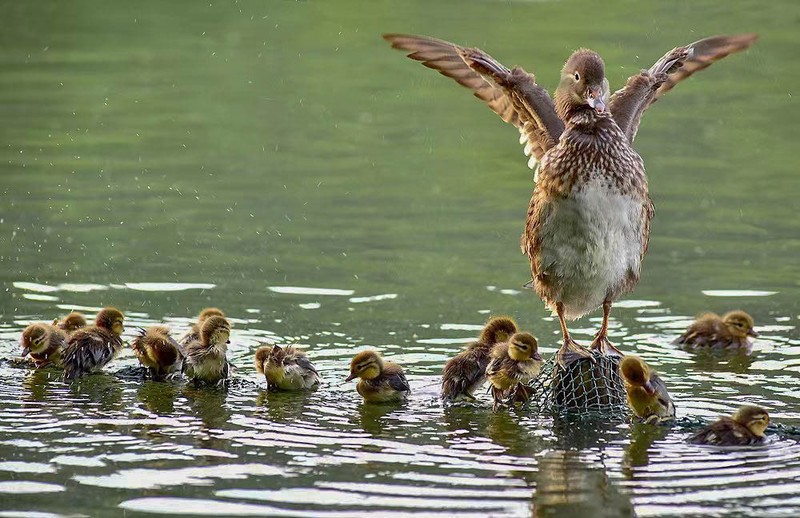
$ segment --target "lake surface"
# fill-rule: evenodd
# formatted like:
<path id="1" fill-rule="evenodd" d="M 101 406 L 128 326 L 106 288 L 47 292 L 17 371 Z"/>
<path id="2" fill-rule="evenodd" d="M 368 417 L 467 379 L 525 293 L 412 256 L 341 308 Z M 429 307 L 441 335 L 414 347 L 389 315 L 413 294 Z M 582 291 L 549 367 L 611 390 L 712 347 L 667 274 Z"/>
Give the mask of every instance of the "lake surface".
<path id="1" fill-rule="evenodd" d="M 537 335 L 547 356 L 557 349 L 559 327 L 534 294 L 521 288 L 530 273 L 518 246 L 533 182 L 515 132 L 464 89 L 390 49 L 380 36 L 384 31 L 429 34 L 486 50 L 508 65 L 521 64 L 552 88 L 570 50 L 584 45 L 602 53 L 613 88 L 675 46 L 717 33 L 760 32 L 759 43 L 681 84 L 647 112 L 635 144 L 647 166 L 656 214 L 641 283 L 612 313 L 612 338 L 622 350 L 641 355 L 665 377 L 683 421 L 710 420 L 747 402 L 766 406 L 776 424 L 800 427 L 799 176 L 797 172 L 797 3 L 622 2 L 609 7 L 592 2 L 103 2 L 2 2 L 0 46 L 0 368 L 0 516 L 203 514 L 302 516 L 542 516 L 799 515 L 800 451 L 796 437 L 773 433 L 765 447 L 723 450 L 687 445 L 690 426 L 654 427 L 617 422 L 562 424 L 521 411 L 492 413 L 487 396 L 479 406 L 444 410 L 436 400 L 441 367 L 491 314 L 508 314 Z M 128 339 L 137 327 L 164 321 L 181 334 L 204 306 L 221 306 L 234 324 L 229 356 L 239 370 L 228 391 L 136 380 L 122 375 L 137 363 L 129 350 L 104 372 L 66 386 L 55 371 L 35 371 L 12 364 L 23 327 L 79 309 L 91 314 L 108 304 L 125 311 Z M 673 349 L 669 342 L 701 311 L 749 310 L 761 334 L 750 357 L 695 355 Z M 406 367 L 414 394 L 400 407 L 365 406 L 345 378 L 351 355 L 369 345 Z M 251 363 L 260 342 L 303 343 L 325 382 L 312 394 L 267 394 Z M 577 339 L 587 343 L 600 322 L 598 312 L 571 325 Z"/>

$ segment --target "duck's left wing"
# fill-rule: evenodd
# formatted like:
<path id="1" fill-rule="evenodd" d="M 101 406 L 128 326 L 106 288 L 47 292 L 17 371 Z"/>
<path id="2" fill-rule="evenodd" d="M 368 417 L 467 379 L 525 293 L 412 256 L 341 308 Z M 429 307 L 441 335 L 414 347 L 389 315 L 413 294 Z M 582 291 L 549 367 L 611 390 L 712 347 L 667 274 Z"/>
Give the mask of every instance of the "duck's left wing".
<path id="1" fill-rule="evenodd" d="M 462 47 L 446 41 L 424 36 L 401 34 L 384 34 L 383 38 L 391 43 L 393 48 L 410 52 L 407 57 L 421 62 L 427 67 L 435 70 L 473 91 L 474 95 L 483 101 L 505 121 L 517 127 L 521 134 L 520 142 L 525 145 L 525 153 L 533 159 L 528 163 L 531 167 L 559 139 L 564 127 L 562 122 L 556 114 L 553 102 L 546 90 L 535 82 L 534 76 L 517 67 L 510 70 L 479 49 Z"/>
<path id="2" fill-rule="evenodd" d="M 674 48 L 659 59 L 651 68 L 629 78 L 624 87 L 613 94 L 609 102 L 609 109 L 616 122 L 632 143 L 636 135 L 642 115 L 647 108 L 678 83 L 726 56 L 746 49 L 756 41 L 757 33 L 714 36 L 697 41 L 686 46 Z"/>

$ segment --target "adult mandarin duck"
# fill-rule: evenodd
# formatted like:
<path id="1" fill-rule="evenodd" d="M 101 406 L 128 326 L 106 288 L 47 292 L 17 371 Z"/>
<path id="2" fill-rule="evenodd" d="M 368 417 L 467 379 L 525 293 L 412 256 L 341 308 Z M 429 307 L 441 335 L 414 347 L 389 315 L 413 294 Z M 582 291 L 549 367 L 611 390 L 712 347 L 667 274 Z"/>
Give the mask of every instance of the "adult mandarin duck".
<path id="1" fill-rule="evenodd" d="M 632 290 L 638 282 L 643 258 L 647 250 L 654 208 L 650 199 L 643 160 L 631 146 L 645 110 L 679 82 L 729 54 L 746 49 L 758 38 L 755 34 L 713 36 L 670 51 L 649 68 L 629 78 L 623 88 L 610 95 L 603 59 L 593 51 L 582 48 L 571 55 L 561 71 L 561 78 L 553 99 L 523 68 L 508 69 L 483 51 L 423 36 L 384 34 L 394 48 L 409 52 L 408 56 L 468 87 L 496 113 L 519 129 L 532 168 L 538 161 L 536 180 L 520 244 L 531 265 L 531 286 L 560 320 L 563 341 L 556 358 L 561 367 L 590 354 L 571 338 L 566 323 L 602 306 L 604 319 L 590 347 L 606 354 L 620 354 L 607 338 L 608 318 L 613 301 Z"/>

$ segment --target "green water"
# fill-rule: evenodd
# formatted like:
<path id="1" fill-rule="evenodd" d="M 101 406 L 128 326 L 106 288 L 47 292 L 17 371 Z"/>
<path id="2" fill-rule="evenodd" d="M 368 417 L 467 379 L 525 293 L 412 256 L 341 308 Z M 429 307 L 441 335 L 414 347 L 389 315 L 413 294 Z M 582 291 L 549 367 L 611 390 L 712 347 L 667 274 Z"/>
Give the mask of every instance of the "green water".
<path id="1" fill-rule="evenodd" d="M 539 337 L 546 353 L 554 352 L 559 328 L 533 294 L 520 288 L 530 273 L 518 245 L 533 181 L 515 131 L 464 90 L 387 47 L 381 32 L 425 33 L 484 49 L 508 65 L 521 64 L 551 88 L 569 51 L 585 45 L 603 54 L 613 88 L 675 46 L 717 33 L 758 32 L 762 38 L 750 51 L 730 57 L 683 83 L 647 112 L 635 144 L 646 163 L 656 214 L 641 283 L 612 314 L 612 338 L 623 350 L 638 353 L 659 369 L 677 400 L 678 416 L 710 419 L 747 401 L 767 406 L 775 422 L 800 427 L 797 390 L 800 365 L 797 328 L 800 233 L 797 163 L 796 36 L 800 3 L 622 2 L 607 6 L 592 2 L 95 2 L 0 2 L 0 353 L 1 358 L 16 356 L 20 331 L 28 323 L 113 304 L 126 312 L 128 327 L 166 321 L 181 333 L 204 305 L 222 306 L 234 324 L 229 357 L 238 366 L 237 383 L 226 392 L 126 379 L 113 372 L 136 364 L 128 352 L 111 369 L 69 387 L 57 375 L 0 364 L 0 516 L 20 512 L 99 515 L 158 513 L 314 516 L 407 515 L 555 515 L 580 512 L 628 515 L 800 513 L 800 448 L 792 438 L 773 436 L 766 448 L 721 452 L 683 444 L 689 432 L 609 423 L 596 430 L 572 429 L 521 413 L 491 413 L 488 405 L 445 412 L 438 404 L 436 383 L 442 366 L 491 314 L 509 314 Z M 761 333 L 751 358 L 706 358 L 675 350 L 668 344 L 699 311 L 749 310 Z M 351 385 L 342 384 L 350 357 L 363 346 L 374 346 L 406 367 L 414 391 L 409 404 L 396 408 L 364 407 Z M 305 343 L 326 384 L 310 395 L 266 394 L 250 359 L 260 340 Z M 596 313 L 572 325 L 579 340 L 586 341 L 599 324 Z"/>

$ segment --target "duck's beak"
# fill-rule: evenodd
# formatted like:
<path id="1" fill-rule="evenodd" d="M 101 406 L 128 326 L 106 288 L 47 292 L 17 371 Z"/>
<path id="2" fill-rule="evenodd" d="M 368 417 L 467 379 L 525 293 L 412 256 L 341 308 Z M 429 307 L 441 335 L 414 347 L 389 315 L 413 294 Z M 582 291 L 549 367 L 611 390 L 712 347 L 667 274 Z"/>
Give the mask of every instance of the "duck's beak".
<path id="1" fill-rule="evenodd" d="M 599 113 L 603 113 L 606 108 L 605 100 L 604 102 L 602 88 L 598 87 L 590 87 L 587 96 L 587 101 L 590 107 L 594 109 Z"/>
<path id="2" fill-rule="evenodd" d="M 21 353 L 21 357 L 26 357 L 30 352 L 30 347 L 28 346 L 24 346 Z"/>
<path id="3" fill-rule="evenodd" d="M 356 378 L 356 375 L 352 373 L 345 379 L 345 382 L 349 382 Z"/>
<path id="4" fill-rule="evenodd" d="M 531 359 L 537 361 L 543 361 L 543 359 L 540 354 L 537 351 L 532 354 Z"/>
<path id="5" fill-rule="evenodd" d="M 752 329 L 748 330 L 747 335 L 753 337 L 758 337 L 759 335 L 759 333 L 755 331 L 755 330 L 751 328 Z"/>
<path id="6" fill-rule="evenodd" d="M 642 386 L 643 388 L 647 394 L 652 396 L 657 392 L 649 380 L 644 384 Z"/>

